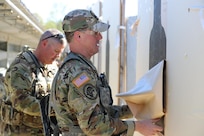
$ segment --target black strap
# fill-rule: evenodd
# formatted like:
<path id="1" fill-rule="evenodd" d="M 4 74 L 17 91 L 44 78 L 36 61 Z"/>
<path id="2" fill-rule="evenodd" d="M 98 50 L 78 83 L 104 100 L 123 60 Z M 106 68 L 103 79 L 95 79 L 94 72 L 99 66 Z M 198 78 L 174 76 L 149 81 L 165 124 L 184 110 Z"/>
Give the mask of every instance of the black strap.
<path id="1" fill-rule="evenodd" d="M 40 64 L 38 60 L 34 54 L 30 51 L 27 51 L 27 52 L 30 56 L 31 58 L 34 62 L 36 66 L 40 71 L 44 76 L 43 68 Z"/>
<path id="2" fill-rule="evenodd" d="M 37 81 L 38 83 L 37 70 L 39 66 L 36 64 L 38 64 L 34 56 L 31 51 L 27 51 L 27 53 L 28 53 L 35 64 L 37 68 L 34 72 L 35 74 L 35 78 L 32 84 L 32 89 L 31 96 L 36 96 L 36 87 L 35 89 L 36 85 Z"/>
<path id="3" fill-rule="evenodd" d="M 49 98 L 50 96 L 48 95 L 44 97 L 40 100 L 41 111 L 43 120 L 43 122 L 44 132 L 46 136 L 51 136 L 51 132 L 52 130 L 51 125 L 51 121 L 49 117 L 48 115 L 47 117 L 49 110 L 48 112 L 49 108 Z M 32 93 L 31 95 L 35 96 L 36 91 L 35 88 L 37 80 L 37 70 L 38 68 L 43 75 L 44 76 L 45 76 L 43 71 L 43 67 L 40 64 L 36 57 L 31 51 L 27 51 L 27 53 L 28 53 L 35 64 L 37 68 L 35 71 L 35 74 L 36 78 L 32 85 L 33 89 L 32 88 Z M 58 136 L 60 134 L 58 133 L 57 132 L 55 129 L 56 133 L 55 131 L 54 136 Z"/>
<path id="4" fill-rule="evenodd" d="M 34 54 L 30 51 L 29 50 L 25 53 L 28 53 L 31 58 L 36 66 L 37 69 L 34 71 L 35 75 L 35 79 L 32 84 L 32 90 L 31 94 L 32 96 L 36 96 L 36 89 L 35 91 L 36 84 L 38 81 L 38 76 L 37 78 L 38 75 L 37 70 L 38 68 L 43 75 L 44 75 L 44 73 L 37 59 Z"/>
<path id="5" fill-rule="evenodd" d="M 95 67 L 91 64 L 89 63 L 91 62 L 89 62 L 81 56 L 75 53 L 71 52 L 70 52 L 65 59 L 60 68 L 61 69 L 66 62 L 70 60 L 77 60 L 82 61 L 80 62 L 87 64 L 90 68 L 91 66 L 91 68 L 96 74 L 98 77 L 98 73 Z"/>

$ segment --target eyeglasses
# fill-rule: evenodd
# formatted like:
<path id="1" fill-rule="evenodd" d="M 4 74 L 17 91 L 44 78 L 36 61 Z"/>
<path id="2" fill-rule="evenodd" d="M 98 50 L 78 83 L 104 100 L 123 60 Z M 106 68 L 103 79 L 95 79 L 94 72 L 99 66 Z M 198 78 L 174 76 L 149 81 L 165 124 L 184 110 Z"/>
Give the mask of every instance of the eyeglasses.
<path id="1" fill-rule="evenodd" d="M 64 35 L 60 34 L 55 34 L 57 35 L 54 35 L 47 37 L 43 39 L 42 40 L 42 41 L 50 38 L 55 38 L 59 40 L 62 40 L 60 39 L 65 38 Z"/>
<path id="2" fill-rule="evenodd" d="M 91 30 L 87 30 L 85 31 L 84 32 L 84 33 L 95 36 L 97 36 L 101 34 L 100 32 L 96 32 Z"/>

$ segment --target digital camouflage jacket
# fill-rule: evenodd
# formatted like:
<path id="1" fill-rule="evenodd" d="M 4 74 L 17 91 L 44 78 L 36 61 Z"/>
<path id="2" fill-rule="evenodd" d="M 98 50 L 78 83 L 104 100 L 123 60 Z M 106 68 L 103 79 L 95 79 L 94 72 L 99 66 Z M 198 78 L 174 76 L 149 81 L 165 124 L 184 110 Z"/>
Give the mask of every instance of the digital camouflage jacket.
<path id="1" fill-rule="evenodd" d="M 132 136 L 134 132 L 134 121 L 122 121 L 121 118 L 133 117 L 127 105 L 123 106 L 113 106 L 111 100 L 110 92 L 106 90 L 110 90 L 109 86 L 104 86 L 97 71 L 92 62 L 77 54 L 70 52 L 58 72 L 54 79 L 51 93 L 51 97 L 50 102 L 53 107 L 54 108 L 59 127 L 62 132 L 62 134 L 71 136 L 92 135 L 108 136 L 117 135 L 125 135 Z"/>

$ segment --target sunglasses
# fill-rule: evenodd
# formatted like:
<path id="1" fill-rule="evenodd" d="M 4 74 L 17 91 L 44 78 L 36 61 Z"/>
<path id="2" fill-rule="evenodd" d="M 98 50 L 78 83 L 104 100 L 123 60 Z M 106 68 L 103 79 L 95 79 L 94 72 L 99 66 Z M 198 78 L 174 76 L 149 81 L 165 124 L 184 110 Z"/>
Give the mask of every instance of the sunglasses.
<path id="1" fill-rule="evenodd" d="M 57 35 L 54 35 L 47 37 L 43 39 L 42 40 L 42 41 L 50 38 L 55 38 L 59 40 L 63 39 L 64 37 L 65 39 L 64 35 L 60 34 L 55 34 Z"/>

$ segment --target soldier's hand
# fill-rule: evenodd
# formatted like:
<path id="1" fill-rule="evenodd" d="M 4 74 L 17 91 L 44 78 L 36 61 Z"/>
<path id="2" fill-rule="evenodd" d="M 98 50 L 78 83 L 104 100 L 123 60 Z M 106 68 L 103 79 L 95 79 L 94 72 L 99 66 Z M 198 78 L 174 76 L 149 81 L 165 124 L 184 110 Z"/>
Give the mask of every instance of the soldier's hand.
<path id="1" fill-rule="evenodd" d="M 155 136 L 155 135 L 163 130 L 163 128 L 157 125 L 154 124 L 158 121 L 160 120 L 158 119 L 150 119 L 148 120 L 136 121 L 135 124 L 135 131 L 137 131 L 145 136 Z"/>

